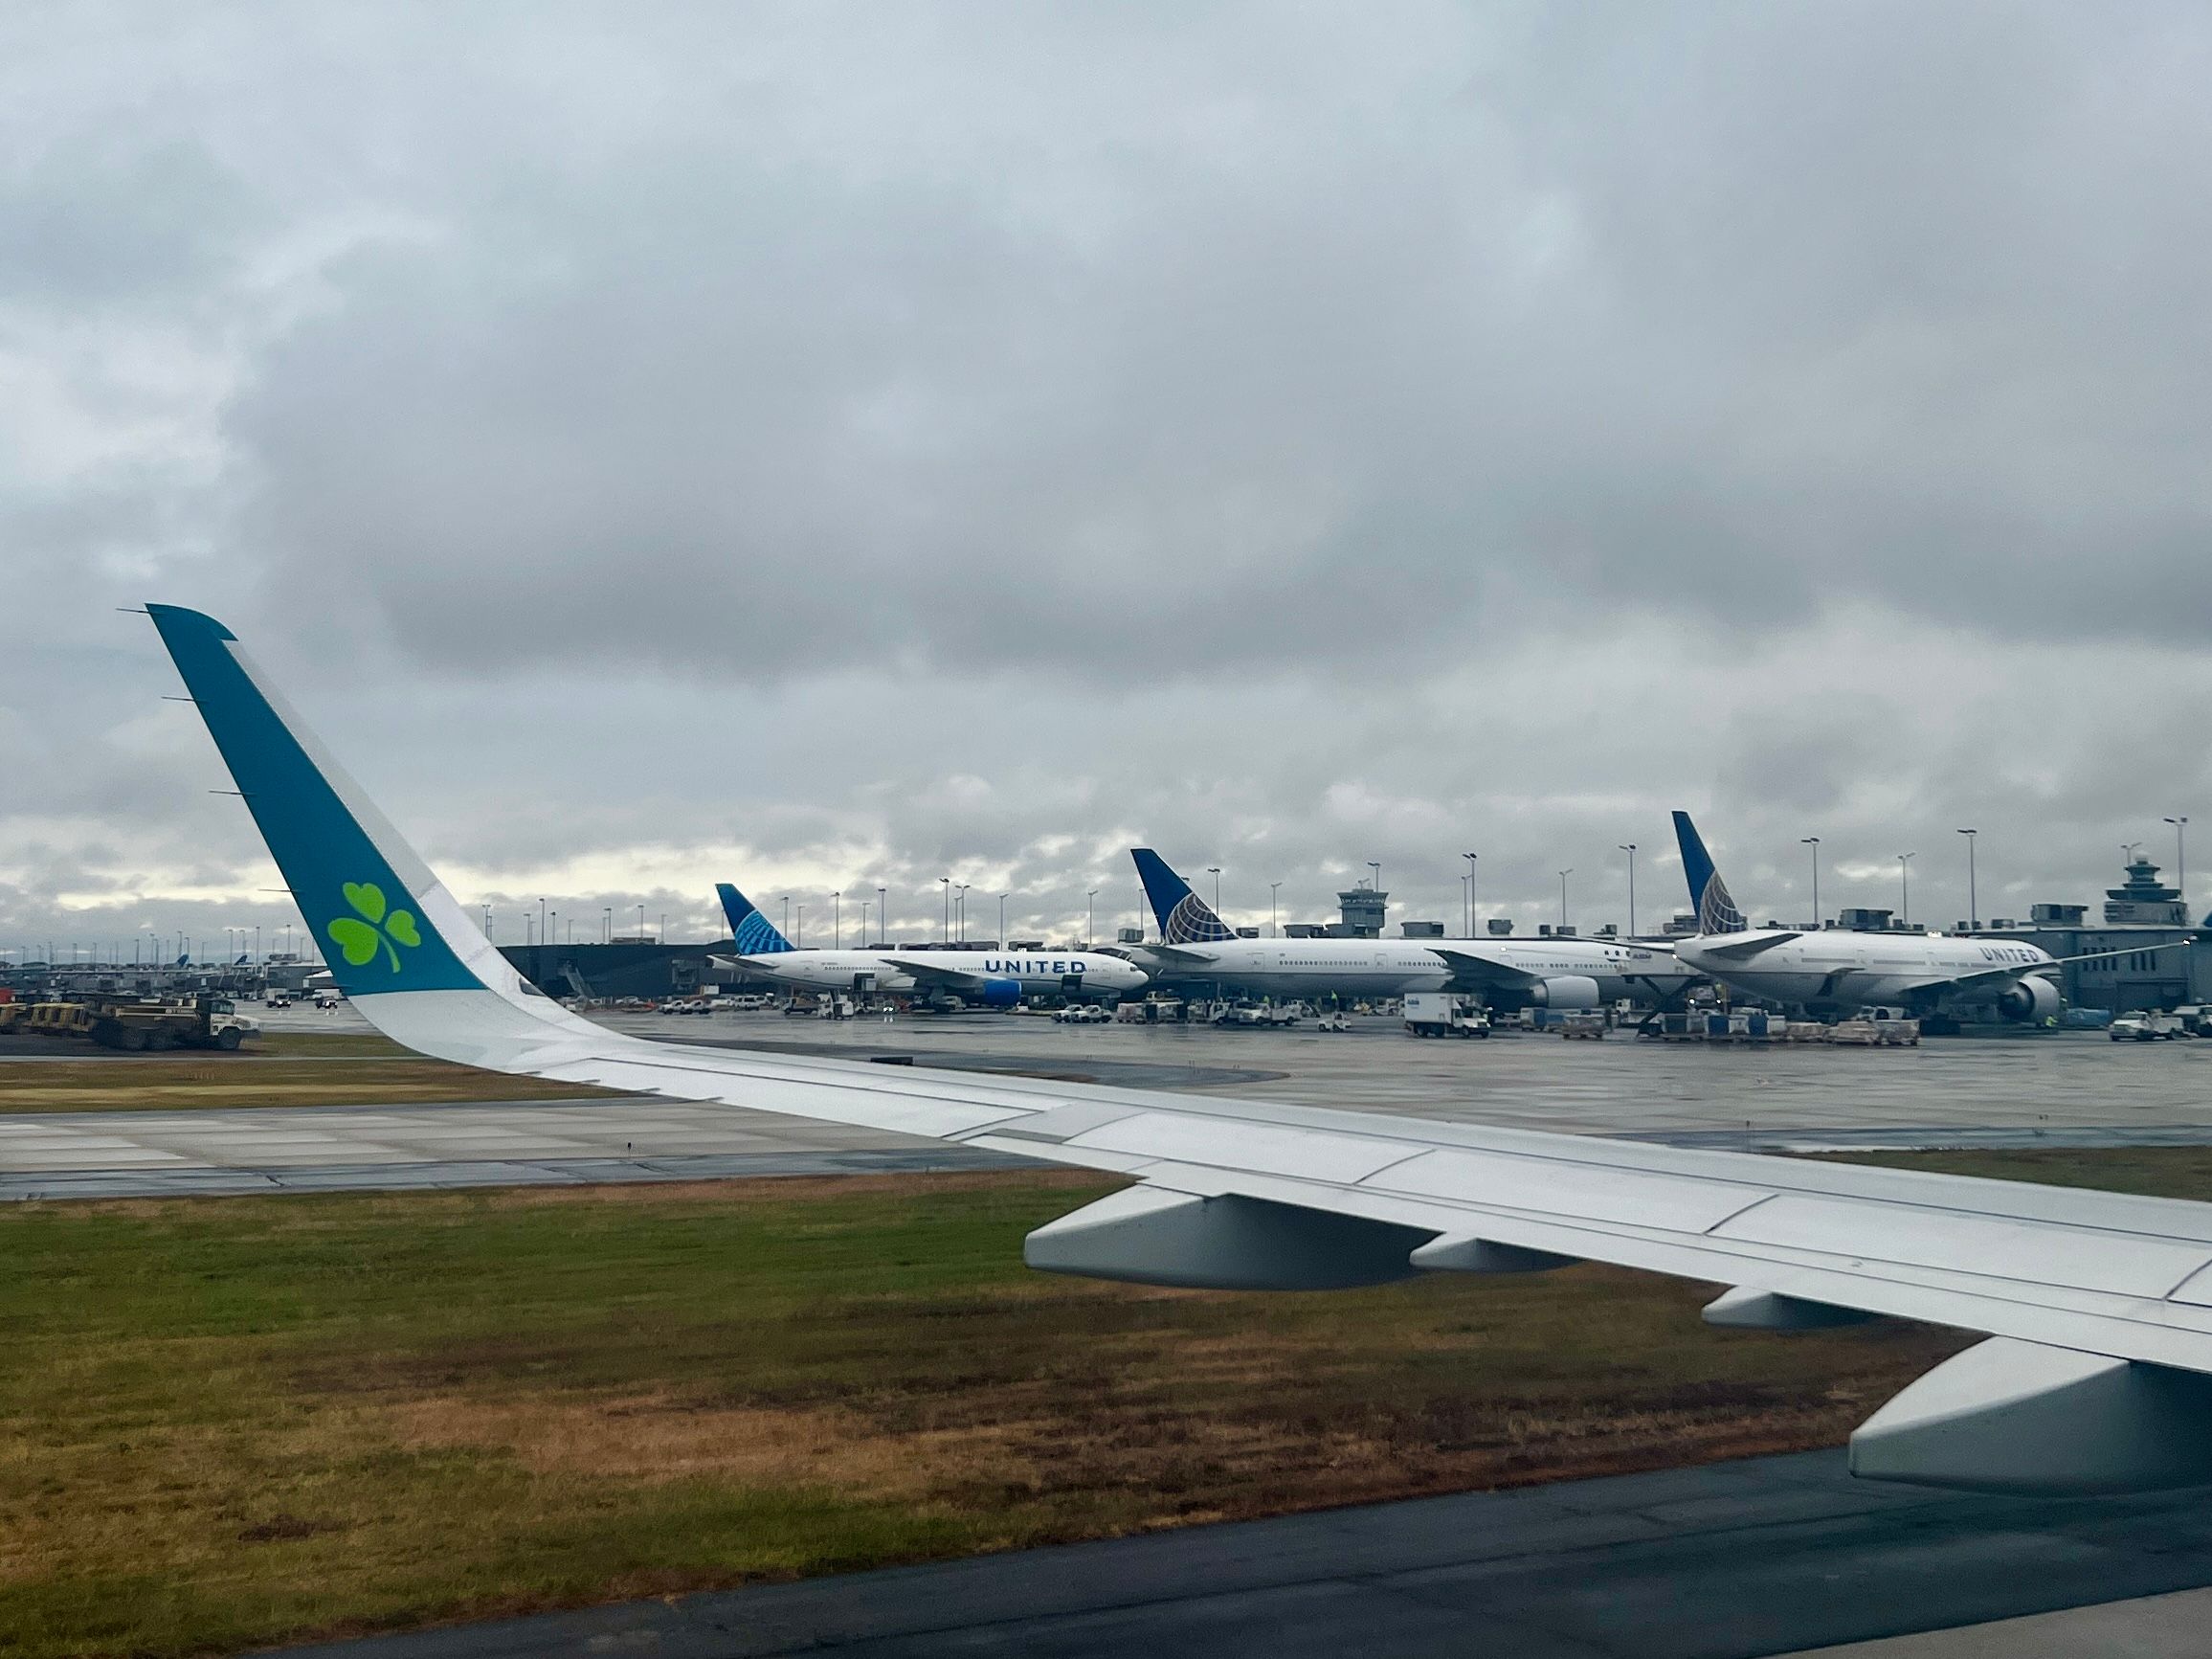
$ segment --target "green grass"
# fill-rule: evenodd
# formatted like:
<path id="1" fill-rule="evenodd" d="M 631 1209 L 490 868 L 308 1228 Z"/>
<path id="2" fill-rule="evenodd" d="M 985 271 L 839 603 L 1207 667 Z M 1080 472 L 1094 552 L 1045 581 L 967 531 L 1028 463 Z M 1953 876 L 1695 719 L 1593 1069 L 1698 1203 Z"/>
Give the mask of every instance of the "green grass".
<path id="1" fill-rule="evenodd" d="M 1352 1501 L 1613 1471 L 1836 1442 L 1891 1391 L 1969 1338 L 1894 1324 L 1790 1337 L 1709 1331 L 1695 1316 L 1711 1289 L 1591 1267 L 1506 1280 L 1447 1276 L 1352 1294 L 1266 1296 L 1167 1292 L 1030 1274 L 1018 1263 L 1023 1232 L 1108 1189 L 1087 1176 L 1018 1174 L 510 1192 L 11 1205 L 0 1219 L 0 1652 L 184 1654 L 730 1584 Z M 2153 1154 L 1897 1160 L 2211 1190 L 2212 1156 Z"/>

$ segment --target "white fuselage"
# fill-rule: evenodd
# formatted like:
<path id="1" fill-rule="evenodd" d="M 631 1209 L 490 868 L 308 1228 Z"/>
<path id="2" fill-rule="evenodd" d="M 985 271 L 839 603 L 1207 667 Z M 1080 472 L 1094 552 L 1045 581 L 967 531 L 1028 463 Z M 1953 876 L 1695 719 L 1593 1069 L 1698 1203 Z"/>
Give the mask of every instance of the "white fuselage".
<path id="1" fill-rule="evenodd" d="M 1019 983 L 1022 996 L 1046 995 L 1127 996 L 1142 991 L 1148 977 L 1142 969 L 1118 956 L 1094 952 L 895 950 L 802 950 L 742 956 L 749 968 L 787 984 L 820 990 L 871 990 L 901 995 L 944 991 L 954 996 L 966 995 L 953 980 L 1010 980 Z M 929 973 L 913 974 L 902 963 L 937 971 L 950 978 L 944 980 Z"/>
<path id="2" fill-rule="evenodd" d="M 1946 995 L 1933 981 L 1959 979 L 2017 967 L 2022 976 L 2054 960 L 2039 947 L 2011 941 L 1927 935 L 1844 931 L 1839 929 L 1785 940 L 1740 960 L 1727 954 L 1732 934 L 1690 937 L 1676 943 L 1680 959 L 1742 991 L 1785 1004 L 1851 1009 L 1868 1005 L 1900 1004 L 1949 996 L 1963 1001 L 1996 1001 L 2014 981 L 1997 978 Z"/>
<path id="3" fill-rule="evenodd" d="M 1593 940 L 1518 941 L 1488 939 L 1391 940 L 1333 939 L 1237 940 L 1173 947 L 1173 953 L 1132 946 L 1132 955 L 1153 969 L 1154 977 L 1210 983 L 1248 995 L 1287 999 L 1317 997 L 1387 997 L 1460 987 L 1463 977 L 1440 951 L 1479 958 L 1510 972 L 1544 978 L 1583 977 L 1596 980 L 1601 999 L 1667 994 L 1699 975 L 1685 968 L 1665 945 Z"/>

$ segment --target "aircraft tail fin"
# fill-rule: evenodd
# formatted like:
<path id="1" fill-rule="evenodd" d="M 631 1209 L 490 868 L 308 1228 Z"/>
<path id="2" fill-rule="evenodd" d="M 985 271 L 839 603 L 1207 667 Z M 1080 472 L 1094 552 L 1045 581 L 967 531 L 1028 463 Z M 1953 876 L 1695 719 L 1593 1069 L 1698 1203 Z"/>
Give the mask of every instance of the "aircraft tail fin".
<path id="1" fill-rule="evenodd" d="M 793 951 L 793 947 L 753 904 L 729 883 L 718 883 L 716 888 L 741 955 L 772 954 Z"/>
<path id="2" fill-rule="evenodd" d="M 1130 852 L 1161 932 L 1162 942 L 1170 946 L 1211 943 L 1234 939 L 1235 933 L 1151 848 L 1133 848 Z"/>
<path id="3" fill-rule="evenodd" d="M 1699 932 L 1706 935 L 1739 932 L 1746 930 L 1746 919 L 1731 896 L 1687 812 L 1676 810 L 1672 815 Z"/>

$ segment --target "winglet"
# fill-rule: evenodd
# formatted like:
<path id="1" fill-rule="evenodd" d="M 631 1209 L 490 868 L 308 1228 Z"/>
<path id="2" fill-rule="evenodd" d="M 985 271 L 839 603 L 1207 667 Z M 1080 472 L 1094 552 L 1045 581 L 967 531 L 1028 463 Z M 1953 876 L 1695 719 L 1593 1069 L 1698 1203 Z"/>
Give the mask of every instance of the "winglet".
<path id="1" fill-rule="evenodd" d="M 762 955 L 792 952 L 794 948 L 751 902 L 729 883 L 718 883 L 716 889 L 731 930 L 740 955 Z"/>
<path id="2" fill-rule="evenodd" d="M 1696 912 L 1700 935 L 1740 932 L 1746 929 L 1746 918 L 1733 902 L 1687 812 L 1677 810 L 1672 815 L 1693 908 Z"/>
<path id="3" fill-rule="evenodd" d="M 1151 848 L 1133 848 L 1130 853 L 1160 929 L 1162 942 L 1170 946 L 1212 943 L 1235 939 L 1236 934 Z"/>
<path id="4" fill-rule="evenodd" d="M 335 981 L 349 998 L 385 993 L 485 989 L 488 982 L 469 962 L 497 960 L 496 953 L 446 890 L 258 674 L 228 627 L 203 614 L 172 606 L 151 604 L 146 608 L 308 926 L 322 943 Z"/>

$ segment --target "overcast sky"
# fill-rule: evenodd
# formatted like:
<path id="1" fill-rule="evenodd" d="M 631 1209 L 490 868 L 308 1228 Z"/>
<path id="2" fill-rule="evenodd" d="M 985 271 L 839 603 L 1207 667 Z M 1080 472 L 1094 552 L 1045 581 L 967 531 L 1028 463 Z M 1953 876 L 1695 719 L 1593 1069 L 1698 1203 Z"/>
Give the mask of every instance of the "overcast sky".
<path id="1" fill-rule="evenodd" d="M 1808 836 L 1822 837 L 1822 904 L 1894 904 L 1907 850 L 1917 919 L 1966 914 L 1962 825 L 1979 828 L 1981 914 L 2095 899 L 2134 840 L 2171 865 L 2170 815 L 2212 811 L 2212 14 L 2200 6 L 1490 6 L 425 5 L 11 7 L 0 26 L 0 947 L 296 924 L 264 854 L 146 621 L 115 609 L 160 598 L 221 616 L 503 943 L 542 897 L 596 936 L 606 910 L 705 937 L 716 878 L 805 907 L 818 943 L 834 890 L 891 893 L 896 933 L 935 932 L 942 875 L 970 884 L 971 932 L 1068 937 L 1132 919 L 1131 842 L 1154 844 L 1242 921 L 1318 918 L 1377 859 L 1397 918 L 1458 920 L 1468 849 L 1481 914 L 1556 920 L 1562 868 L 1577 925 L 1625 920 L 1630 841 L 1643 923 L 1684 904 L 1666 810 L 1692 807 L 1754 919 L 1810 915 Z"/>

